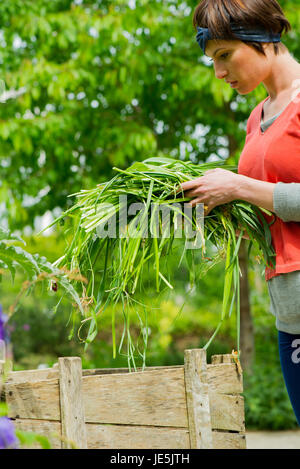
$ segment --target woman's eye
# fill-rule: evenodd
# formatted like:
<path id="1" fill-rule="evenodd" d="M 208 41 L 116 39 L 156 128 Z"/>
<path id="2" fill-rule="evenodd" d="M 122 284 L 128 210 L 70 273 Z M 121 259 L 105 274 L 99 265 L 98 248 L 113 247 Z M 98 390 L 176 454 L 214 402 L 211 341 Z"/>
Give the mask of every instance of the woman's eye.
<path id="1" fill-rule="evenodd" d="M 224 60 L 229 56 L 229 53 L 225 53 L 221 54 L 218 58 Z M 214 59 L 210 58 L 208 59 L 209 63 L 213 63 L 214 61 Z"/>

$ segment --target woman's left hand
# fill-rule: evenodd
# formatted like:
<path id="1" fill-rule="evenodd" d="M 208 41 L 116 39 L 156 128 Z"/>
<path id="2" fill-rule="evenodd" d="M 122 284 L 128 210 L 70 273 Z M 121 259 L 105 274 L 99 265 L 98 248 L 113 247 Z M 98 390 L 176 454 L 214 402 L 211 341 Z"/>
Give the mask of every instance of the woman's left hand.
<path id="1" fill-rule="evenodd" d="M 204 176 L 182 183 L 178 192 L 182 189 L 185 193 L 185 197 L 193 199 L 188 203 L 193 207 L 200 203 L 205 203 L 205 216 L 216 206 L 228 203 L 236 199 L 237 191 L 241 181 L 240 175 L 220 168 L 215 169 L 206 171 Z"/>

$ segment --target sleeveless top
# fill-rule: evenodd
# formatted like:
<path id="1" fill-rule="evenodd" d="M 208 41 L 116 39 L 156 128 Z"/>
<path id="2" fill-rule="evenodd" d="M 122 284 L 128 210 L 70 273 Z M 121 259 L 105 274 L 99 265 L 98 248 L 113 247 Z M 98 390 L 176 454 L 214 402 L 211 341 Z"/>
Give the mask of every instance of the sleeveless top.
<path id="1" fill-rule="evenodd" d="M 262 101 L 251 113 L 247 123 L 247 132 L 245 145 L 240 158 L 238 169 L 239 173 L 252 178 L 273 183 L 300 183 L 300 95 L 298 95 L 278 114 L 269 120 L 273 122 L 262 123 L 262 117 L 263 107 L 268 98 Z M 276 263 L 271 267 L 267 267 L 265 273 L 266 280 L 284 273 L 300 270 L 300 222 L 285 222 L 274 215 L 270 217 L 262 212 L 270 226 L 272 242 L 276 255 Z"/>

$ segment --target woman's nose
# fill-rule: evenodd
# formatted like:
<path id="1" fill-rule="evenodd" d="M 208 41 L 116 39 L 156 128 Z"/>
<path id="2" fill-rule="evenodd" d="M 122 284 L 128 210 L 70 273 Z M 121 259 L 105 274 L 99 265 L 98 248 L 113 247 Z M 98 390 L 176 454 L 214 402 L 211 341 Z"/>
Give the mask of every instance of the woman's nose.
<path id="1" fill-rule="evenodd" d="M 215 64 L 214 66 L 215 70 L 215 74 L 216 78 L 220 79 L 224 79 L 228 74 L 228 72 L 224 66 Z"/>

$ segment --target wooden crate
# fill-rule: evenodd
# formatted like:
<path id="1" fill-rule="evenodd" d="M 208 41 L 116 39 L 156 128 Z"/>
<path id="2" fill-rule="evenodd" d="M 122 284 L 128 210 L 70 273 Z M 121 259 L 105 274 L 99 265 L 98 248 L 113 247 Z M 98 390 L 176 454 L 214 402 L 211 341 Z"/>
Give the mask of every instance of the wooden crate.
<path id="1" fill-rule="evenodd" d="M 244 416 L 243 386 L 241 372 L 233 361 L 231 355 L 217 355 L 212 358 L 212 364 L 206 364 L 206 352 L 202 349 L 185 350 L 184 366 L 156 367 L 148 367 L 144 371 L 130 372 L 126 368 L 82 370 L 80 357 L 60 358 L 57 365 L 50 369 L 19 371 L 12 371 L 7 375 L 2 394 L 7 402 L 9 410 L 8 416 L 13 419 L 16 428 L 26 431 L 33 431 L 48 437 L 53 448 L 128 449 L 241 449 L 246 447 Z"/>

